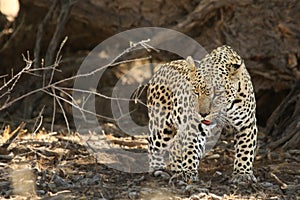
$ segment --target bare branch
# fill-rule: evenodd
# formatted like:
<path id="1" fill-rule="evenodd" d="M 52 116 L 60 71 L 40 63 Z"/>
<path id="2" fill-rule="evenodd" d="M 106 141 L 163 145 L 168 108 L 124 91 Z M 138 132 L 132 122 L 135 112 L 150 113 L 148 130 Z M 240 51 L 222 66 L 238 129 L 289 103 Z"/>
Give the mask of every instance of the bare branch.
<path id="1" fill-rule="evenodd" d="M 53 98 L 53 106 L 52 110 L 53 110 L 52 114 L 51 127 L 51 132 L 55 131 L 54 130 L 54 126 L 56 114 L 56 100 L 57 99 Z"/>
<path id="2" fill-rule="evenodd" d="M 38 117 L 37 117 L 33 126 L 33 130 L 32 134 L 36 134 L 37 132 L 40 128 L 43 122 L 43 114 L 45 106 L 44 105 L 41 111 L 40 110 Z"/>
<path id="3" fill-rule="evenodd" d="M 16 85 L 16 84 L 20 78 L 22 74 L 29 71 L 32 66 L 33 61 L 29 59 L 31 58 L 30 57 L 26 58 L 23 54 L 23 60 L 25 61 L 26 65 L 20 72 L 15 75 L 12 75 L 12 77 L 9 81 L 4 83 L 0 88 L 0 92 L 4 90 L 4 88 L 7 88 L 7 91 L 3 93 L 5 94 L 0 95 L 0 99 L 2 98 L 13 90 Z"/>
<path id="4" fill-rule="evenodd" d="M 52 93 L 60 108 L 63 114 L 64 119 L 67 127 L 68 133 L 70 133 L 70 128 L 68 120 L 66 114 L 62 105 L 57 95 L 56 94 L 54 89 L 52 87 Z"/>

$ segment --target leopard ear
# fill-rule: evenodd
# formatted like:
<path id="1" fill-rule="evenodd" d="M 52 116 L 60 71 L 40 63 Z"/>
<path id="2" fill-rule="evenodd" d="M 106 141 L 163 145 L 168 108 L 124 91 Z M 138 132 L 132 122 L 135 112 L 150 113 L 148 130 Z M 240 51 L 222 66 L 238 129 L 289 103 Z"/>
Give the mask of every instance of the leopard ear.
<path id="1" fill-rule="evenodd" d="M 235 63 L 229 64 L 229 75 L 234 76 L 238 75 L 241 70 L 242 67 L 243 69 L 244 61 L 242 60 L 241 59 L 239 63 Z"/>
<path id="2" fill-rule="evenodd" d="M 237 70 L 238 69 L 240 68 L 241 64 L 232 64 L 232 67 Z"/>
<path id="3" fill-rule="evenodd" d="M 195 63 L 192 57 L 190 56 L 189 55 L 186 59 L 187 65 L 189 69 L 190 75 L 190 76 L 194 76 L 196 72 L 196 68 Z"/>

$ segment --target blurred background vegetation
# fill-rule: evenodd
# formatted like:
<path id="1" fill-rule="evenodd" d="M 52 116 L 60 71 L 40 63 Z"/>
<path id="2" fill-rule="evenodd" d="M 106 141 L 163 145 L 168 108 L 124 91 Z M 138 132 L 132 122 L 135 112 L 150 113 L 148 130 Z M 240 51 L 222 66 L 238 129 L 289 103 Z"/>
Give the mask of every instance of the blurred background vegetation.
<path id="1" fill-rule="evenodd" d="M 295 0 L 283 1 L 241 0 L 188 0 L 184 1 L 172 0 L 133 1 L 129 0 L 87 0 L 83 1 L 59 0 L 24 0 L 16 1 L 8 0 L 14 5 L 11 9 L 5 5 L 5 0 L 0 0 L 0 32 L 0 78 L 1 86 L 5 84 L 11 75 L 20 72 L 25 66 L 22 56 L 29 54 L 35 68 L 53 65 L 56 55 L 62 41 L 67 35 L 68 39 L 61 52 L 63 57 L 58 68 L 61 72 L 55 72 L 53 80 L 62 80 L 75 74 L 83 60 L 93 48 L 106 39 L 120 32 L 134 28 L 151 26 L 168 28 L 179 31 L 197 40 L 208 52 L 217 47 L 224 44 L 232 46 L 245 60 L 246 65 L 252 77 L 255 89 L 257 102 L 257 116 L 261 134 L 266 135 L 270 148 L 298 149 L 300 140 L 300 11 L 300 1 Z M 41 75 L 38 71 L 34 76 L 26 74 L 20 78 L 14 90 L 2 96 L 0 104 L 1 109 L 0 118 L 2 124 L 18 125 L 21 121 L 25 121 L 29 124 L 34 123 L 34 119 L 43 110 L 45 127 L 51 121 L 53 112 L 52 107 L 53 101 L 50 95 L 31 95 L 3 109 L 8 97 L 12 100 L 41 86 L 45 80 L 51 78 L 46 74 Z M 125 73 L 133 67 L 134 62 L 109 69 L 99 83 L 98 91 L 109 96 L 120 74 Z M 97 112 L 107 116 L 111 115 L 109 100 L 99 98 L 97 102 Z M 63 129 L 64 125 L 62 113 L 57 112 L 56 129 Z M 164 55 L 159 55 L 154 58 L 164 62 L 172 58 Z M 72 117 L 70 105 L 64 105 L 68 118 Z M 143 116 L 140 120 L 147 121 L 146 108 L 140 108 Z M 68 87 L 72 87 L 72 81 L 63 83 Z M 5 90 L 1 90 L 0 95 L 4 94 Z"/>

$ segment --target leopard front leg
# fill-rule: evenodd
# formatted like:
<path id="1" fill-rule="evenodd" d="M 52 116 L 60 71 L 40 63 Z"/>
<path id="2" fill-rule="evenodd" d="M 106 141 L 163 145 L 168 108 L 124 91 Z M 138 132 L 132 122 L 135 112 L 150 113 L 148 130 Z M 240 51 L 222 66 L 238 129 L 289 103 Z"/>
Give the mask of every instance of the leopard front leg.
<path id="1" fill-rule="evenodd" d="M 235 154 L 234 169 L 233 173 L 232 182 L 236 183 L 241 182 L 257 182 L 256 178 L 253 173 L 253 163 L 255 154 L 255 150 L 257 145 L 257 128 L 255 122 L 254 122 L 250 124 L 251 125 L 241 127 L 240 132 L 235 135 L 235 139 L 234 143 L 235 147 Z"/>
<path id="2" fill-rule="evenodd" d="M 175 174 L 178 176 L 182 175 L 182 142 L 180 138 L 179 140 L 179 134 L 177 134 L 174 138 L 174 139 L 171 145 L 169 150 L 170 154 L 170 170 Z"/>
<path id="3" fill-rule="evenodd" d="M 244 109 L 251 106 L 247 105 L 243 107 L 238 105 L 246 105 L 241 101 L 235 101 L 238 102 L 235 106 L 232 106 L 232 112 L 229 112 L 228 116 L 231 121 L 231 124 L 235 127 L 236 131 L 234 143 L 235 151 L 234 169 L 231 181 L 235 183 L 244 182 L 256 182 L 256 179 L 253 173 L 253 165 L 256 147 L 257 147 L 257 130 L 255 114 L 255 106 L 252 106 L 253 110 L 250 112 Z"/>
<path id="4" fill-rule="evenodd" d="M 237 89 L 238 94 L 232 102 L 232 104 L 227 106 L 227 116 L 230 123 L 236 130 L 235 138 L 234 142 L 235 152 L 234 168 L 232 177 L 231 181 L 235 183 L 244 182 L 255 182 L 257 181 L 253 173 L 253 164 L 255 155 L 255 151 L 257 146 L 257 135 L 256 114 L 256 105 L 254 93 L 251 81 L 247 75 L 244 81 L 240 82 Z"/>
<path id="5" fill-rule="evenodd" d="M 183 145 L 182 152 L 182 169 L 184 176 L 184 178 L 187 183 L 196 182 L 198 181 L 198 171 L 200 160 L 203 156 L 205 149 L 206 136 L 208 135 L 208 131 L 204 124 L 200 123 L 192 122 L 191 124 L 187 125 L 187 132 L 184 133 Z"/>

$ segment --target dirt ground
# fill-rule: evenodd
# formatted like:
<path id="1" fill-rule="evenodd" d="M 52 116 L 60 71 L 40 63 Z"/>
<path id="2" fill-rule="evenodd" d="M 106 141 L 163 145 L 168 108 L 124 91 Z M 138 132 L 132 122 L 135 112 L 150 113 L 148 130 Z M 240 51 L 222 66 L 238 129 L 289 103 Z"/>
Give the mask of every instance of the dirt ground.
<path id="1" fill-rule="evenodd" d="M 34 133 L 20 129 L 12 130 L 7 126 L 1 134 L 0 139 L 1 144 L 0 153 L 0 193 L 1 199 L 140 199 L 149 200 L 172 199 L 210 199 L 214 200 L 223 199 L 300 199 L 300 150 L 292 150 L 284 152 L 271 151 L 266 148 L 267 137 L 260 131 L 259 136 L 259 148 L 255 163 L 255 174 L 258 179 L 258 184 L 241 185 L 237 186 L 229 183 L 230 176 L 232 169 L 234 152 L 232 146 L 233 141 L 222 136 L 213 150 L 209 152 L 201 162 L 201 166 L 199 170 L 200 182 L 191 188 L 170 186 L 167 181 L 159 178 L 155 178 L 146 173 L 135 174 L 125 173 L 109 168 L 94 157 L 81 142 L 77 134 L 51 133 L 44 130 Z M 111 135 L 110 138 L 116 146 L 121 144 L 140 151 L 146 152 L 145 145 L 137 145 L 145 142 L 135 141 L 135 137 L 127 138 L 121 138 Z M 18 136 L 12 140 L 12 135 Z"/>

